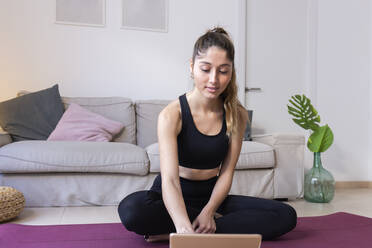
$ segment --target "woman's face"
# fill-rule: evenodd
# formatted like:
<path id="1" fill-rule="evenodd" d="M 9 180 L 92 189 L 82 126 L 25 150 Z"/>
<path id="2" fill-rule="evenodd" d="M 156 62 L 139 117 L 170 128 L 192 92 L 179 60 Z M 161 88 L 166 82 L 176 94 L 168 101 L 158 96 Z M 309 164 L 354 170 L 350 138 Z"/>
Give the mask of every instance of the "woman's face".
<path id="1" fill-rule="evenodd" d="M 195 58 L 195 63 L 190 65 L 191 72 L 193 75 L 195 84 L 195 88 L 204 96 L 210 98 L 217 98 L 225 90 L 229 83 L 231 79 L 232 75 L 232 62 L 228 59 L 226 55 L 226 51 L 222 49 L 215 46 L 211 46 L 213 47 L 208 48 L 206 52 Z"/>

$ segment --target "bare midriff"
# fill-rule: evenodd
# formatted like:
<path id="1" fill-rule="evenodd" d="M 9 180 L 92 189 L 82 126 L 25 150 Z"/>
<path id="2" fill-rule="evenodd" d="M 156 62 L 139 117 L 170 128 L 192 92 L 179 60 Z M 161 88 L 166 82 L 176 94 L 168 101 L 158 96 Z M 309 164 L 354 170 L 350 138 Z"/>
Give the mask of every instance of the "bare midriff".
<path id="1" fill-rule="evenodd" d="M 219 173 L 220 167 L 218 167 L 211 169 L 195 169 L 184 167 L 180 165 L 179 166 L 179 176 L 190 180 L 206 180 L 214 177 L 218 175 Z"/>

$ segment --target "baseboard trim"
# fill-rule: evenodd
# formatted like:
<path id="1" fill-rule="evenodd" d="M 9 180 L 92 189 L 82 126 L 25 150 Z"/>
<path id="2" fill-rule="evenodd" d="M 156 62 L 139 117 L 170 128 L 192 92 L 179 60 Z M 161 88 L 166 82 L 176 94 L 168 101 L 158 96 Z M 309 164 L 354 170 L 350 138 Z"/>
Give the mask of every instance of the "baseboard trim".
<path id="1" fill-rule="evenodd" d="M 335 183 L 335 188 L 338 189 L 356 188 L 372 188 L 372 181 L 339 181 Z"/>

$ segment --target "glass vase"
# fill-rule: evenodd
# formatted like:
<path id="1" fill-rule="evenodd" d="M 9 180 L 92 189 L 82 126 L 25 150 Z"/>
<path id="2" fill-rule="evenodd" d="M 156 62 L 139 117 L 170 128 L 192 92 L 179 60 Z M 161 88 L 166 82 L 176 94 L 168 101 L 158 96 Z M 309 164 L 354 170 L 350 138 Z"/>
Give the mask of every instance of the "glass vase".
<path id="1" fill-rule="evenodd" d="M 335 190 L 335 182 L 334 178 L 330 172 L 323 168 L 321 160 L 321 152 L 314 152 L 314 157 L 313 166 L 311 170 L 307 172 L 305 176 L 304 193 L 304 197 L 306 201 L 317 203 L 328 203 L 333 199 Z"/>

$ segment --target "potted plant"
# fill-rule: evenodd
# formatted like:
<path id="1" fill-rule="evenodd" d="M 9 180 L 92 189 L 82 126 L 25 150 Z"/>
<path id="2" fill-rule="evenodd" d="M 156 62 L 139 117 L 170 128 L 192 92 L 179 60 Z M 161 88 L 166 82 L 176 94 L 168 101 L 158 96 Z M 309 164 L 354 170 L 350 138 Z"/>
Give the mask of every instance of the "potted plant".
<path id="1" fill-rule="evenodd" d="M 294 117 L 292 120 L 304 129 L 313 131 L 308 139 L 307 146 L 310 151 L 314 153 L 313 167 L 305 174 L 304 191 L 304 199 L 311 202 L 323 203 L 330 202 L 334 196 L 335 181 L 331 173 L 322 166 L 321 157 L 321 153 L 326 151 L 333 143 L 333 133 L 331 129 L 328 125 L 319 126 L 320 120 L 318 113 L 311 103 L 310 99 L 304 95 L 293 95 L 289 101 L 291 103 L 287 105 L 288 109 L 288 113 Z"/>

